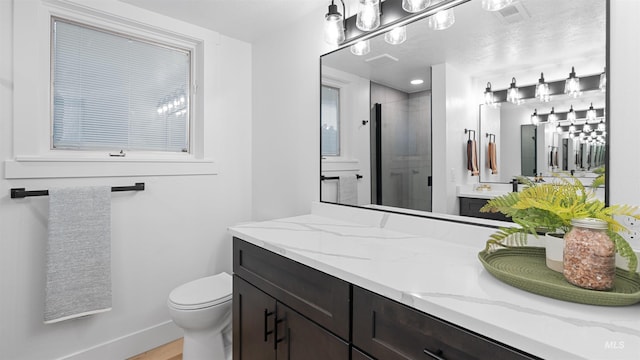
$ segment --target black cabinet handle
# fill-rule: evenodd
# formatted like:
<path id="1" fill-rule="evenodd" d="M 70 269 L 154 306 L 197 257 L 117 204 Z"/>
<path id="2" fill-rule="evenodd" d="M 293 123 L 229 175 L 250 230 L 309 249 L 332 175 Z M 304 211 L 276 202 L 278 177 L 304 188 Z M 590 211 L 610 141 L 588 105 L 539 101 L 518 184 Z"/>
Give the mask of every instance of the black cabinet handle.
<path id="1" fill-rule="evenodd" d="M 442 355 L 442 351 L 441 350 L 437 350 L 435 353 L 425 348 L 424 350 L 423 348 L 423 353 L 429 356 L 430 358 L 438 360 L 447 360 L 439 355 Z"/>
<path id="2" fill-rule="evenodd" d="M 275 314 L 275 310 L 274 312 L 267 311 L 269 310 L 265 308 L 264 311 L 264 342 L 267 342 L 268 340 L 268 336 L 274 332 L 273 330 L 269 331 L 268 330 L 268 317 Z"/>
<path id="3" fill-rule="evenodd" d="M 275 318 L 274 327 L 275 331 L 274 338 L 275 336 L 274 346 L 274 350 L 277 350 L 277 344 L 285 340 L 286 338 L 286 336 L 282 338 L 278 338 L 278 326 L 279 324 L 284 322 L 285 320 L 285 318 L 281 319 L 277 319 L 277 317 Z"/>

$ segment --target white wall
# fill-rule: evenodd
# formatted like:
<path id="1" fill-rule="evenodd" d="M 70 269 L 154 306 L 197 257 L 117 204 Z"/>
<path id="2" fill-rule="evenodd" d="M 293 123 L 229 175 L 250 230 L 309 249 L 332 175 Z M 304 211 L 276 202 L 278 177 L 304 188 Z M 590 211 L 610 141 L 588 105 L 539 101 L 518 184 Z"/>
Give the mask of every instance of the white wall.
<path id="1" fill-rule="evenodd" d="M 66 358 L 83 359 L 123 359 L 181 336 L 179 329 L 172 324 L 166 306 L 167 294 L 177 285 L 196 278 L 222 271 L 231 271 L 231 242 L 225 228 L 236 222 L 251 220 L 251 118 L 252 98 L 251 45 L 220 35 L 216 59 L 206 65 L 215 75 L 217 86 L 215 90 L 216 114 L 208 115 L 205 139 L 213 149 L 214 159 L 219 165 L 219 175 L 191 176 L 48 179 L 4 179 L 4 166 L 0 168 L 0 294 L 0 358 L 13 360 Z M 135 182 L 146 182 L 146 191 L 119 193 L 112 195 L 112 259 L 113 311 L 51 325 L 43 325 L 44 279 L 44 261 L 47 232 L 47 197 L 9 199 L 9 188 L 22 187 L 34 190 L 57 186 L 106 185 L 129 185 Z M 12 143 L 23 139 L 12 139 L 13 109 L 13 49 L 13 33 L 12 1 L 1 0 L 0 8 L 0 161 L 14 158 Z M 316 105 L 317 98 L 307 94 L 299 96 Z"/>

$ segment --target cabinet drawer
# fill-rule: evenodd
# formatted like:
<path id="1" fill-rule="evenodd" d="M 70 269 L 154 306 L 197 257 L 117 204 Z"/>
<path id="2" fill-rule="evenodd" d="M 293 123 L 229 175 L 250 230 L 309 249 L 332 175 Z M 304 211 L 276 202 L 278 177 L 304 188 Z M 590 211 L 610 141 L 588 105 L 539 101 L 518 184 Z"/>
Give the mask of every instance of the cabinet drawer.
<path id="1" fill-rule="evenodd" d="M 534 359 L 536 358 L 519 352 L 494 341 L 490 340 L 411 308 L 378 295 L 354 286 L 353 293 L 353 344 L 379 359 L 490 359 L 494 360 L 503 359 Z"/>
<path id="2" fill-rule="evenodd" d="M 235 274 L 272 296 L 301 314 L 344 339 L 349 339 L 350 299 L 350 284 L 334 277 L 234 237 L 233 242 L 233 269 Z"/>

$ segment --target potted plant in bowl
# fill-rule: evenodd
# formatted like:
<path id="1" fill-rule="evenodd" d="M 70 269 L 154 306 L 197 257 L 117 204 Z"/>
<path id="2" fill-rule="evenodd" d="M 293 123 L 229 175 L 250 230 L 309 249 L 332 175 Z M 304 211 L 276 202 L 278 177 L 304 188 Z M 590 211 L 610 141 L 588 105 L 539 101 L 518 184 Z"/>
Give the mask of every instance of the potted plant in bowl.
<path id="1" fill-rule="evenodd" d="M 480 211 L 487 212 L 500 212 L 513 220 L 517 226 L 499 228 L 490 238 L 487 242 L 486 250 L 490 251 L 496 248 L 503 247 L 521 246 L 526 244 L 528 235 L 538 236 L 540 232 L 559 232 L 566 235 L 572 227 L 572 220 L 592 218 L 606 223 L 606 233 L 610 239 L 616 252 L 627 260 L 629 272 L 636 272 L 638 264 L 637 256 L 626 240 L 621 236 L 620 232 L 628 231 L 614 216 L 629 216 L 640 220 L 639 208 L 635 206 L 623 205 L 615 205 L 605 206 L 604 202 L 596 198 L 594 189 L 586 188 L 577 178 L 556 177 L 556 181 L 543 183 L 534 183 L 524 177 L 519 180 L 526 184 L 522 192 L 514 192 L 491 199 Z"/>

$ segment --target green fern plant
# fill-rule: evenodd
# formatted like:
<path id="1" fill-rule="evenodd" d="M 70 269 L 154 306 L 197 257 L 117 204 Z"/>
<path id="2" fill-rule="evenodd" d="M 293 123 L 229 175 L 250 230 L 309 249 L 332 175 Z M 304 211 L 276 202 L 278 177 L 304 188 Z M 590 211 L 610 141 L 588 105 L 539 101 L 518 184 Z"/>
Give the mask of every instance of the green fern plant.
<path id="1" fill-rule="evenodd" d="M 486 250 L 489 251 L 497 247 L 506 247 L 521 246 L 526 244 L 528 233 L 537 236 L 538 232 L 568 232 L 571 227 L 571 220 L 578 218 L 595 218 L 608 222 L 608 235 L 614 243 L 617 252 L 628 261 L 629 270 L 634 273 L 637 269 L 638 262 L 636 254 L 619 232 L 628 231 L 614 216 L 629 216 L 640 220 L 639 208 L 635 206 L 621 205 L 615 205 L 605 206 L 604 202 L 596 198 L 593 188 L 586 188 L 578 179 L 557 177 L 558 181 L 540 184 L 534 183 L 525 178 L 518 179 L 526 185 L 521 192 L 513 192 L 491 199 L 479 211 L 484 212 L 499 212 L 512 219 L 519 226 L 515 227 L 503 227 L 491 235 L 486 245 Z"/>

